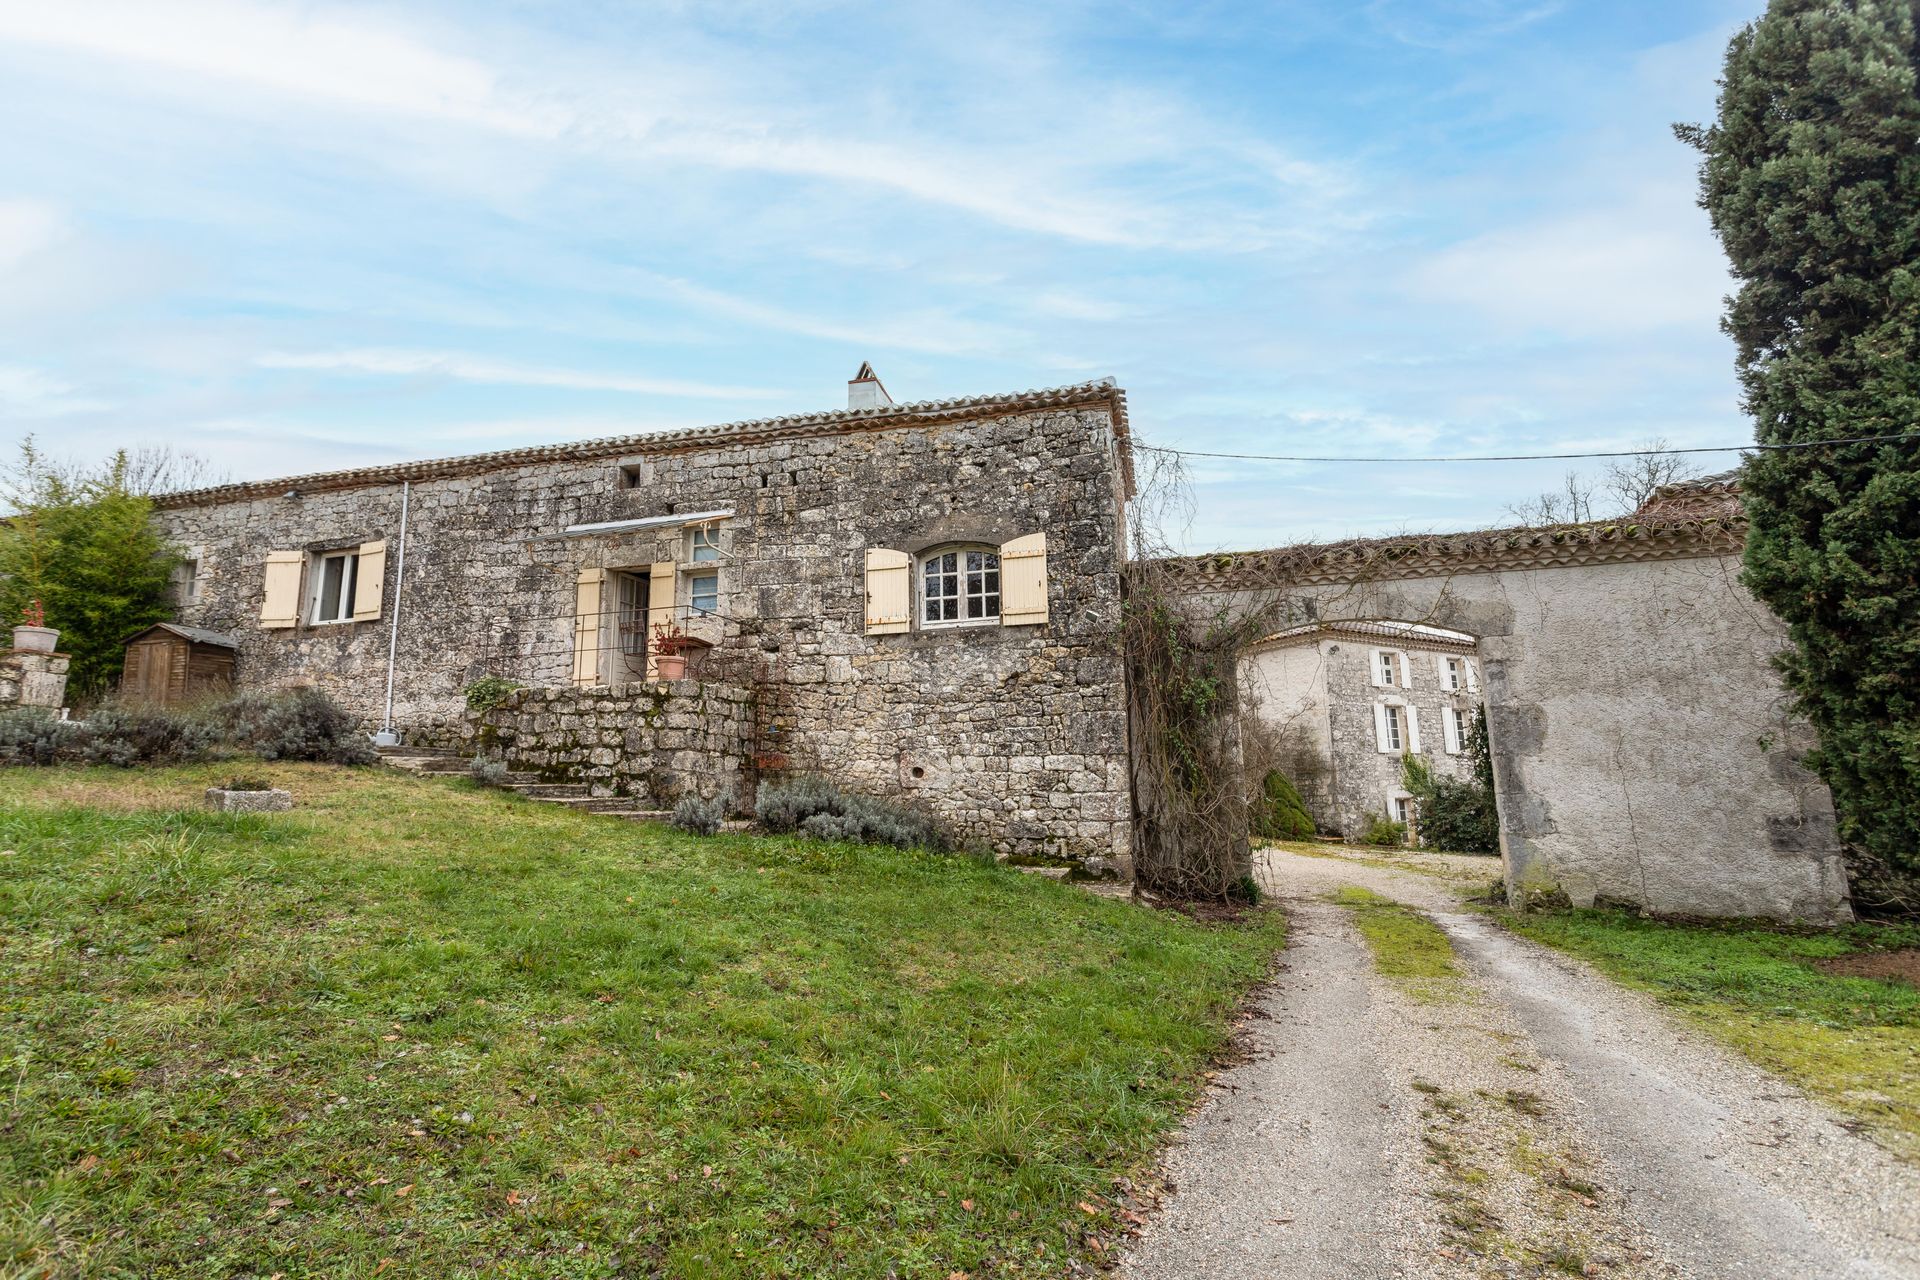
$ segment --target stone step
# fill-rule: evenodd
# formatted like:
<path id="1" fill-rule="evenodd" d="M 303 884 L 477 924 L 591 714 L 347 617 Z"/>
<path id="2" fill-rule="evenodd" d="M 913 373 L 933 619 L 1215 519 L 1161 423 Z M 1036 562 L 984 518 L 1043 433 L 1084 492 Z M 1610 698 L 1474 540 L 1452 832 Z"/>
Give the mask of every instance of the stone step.
<path id="1" fill-rule="evenodd" d="M 589 797 L 589 787 L 585 784 L 540 782 L 533 774 L 509 775 L 510 780 L 502 785 L 502 789 L 510 790 L 533 799 L 552 800 Z"/>
<path id="2" fill-rule="evenodd" d="M 672 811 L 657 809 L 613 809 L 599 811 L 599 816 L 619 818 L 627 821 L 657 823 L 666 823 L 671 819 Z"/>
<path id="3" fill-rule="evenodd" d="M 582 812 L 631 812 L 636 802 L 632 797 L 582 795 L 578 796 L 542 797 L 543 802 L 556 804 Z"/>
<path id="4" fill-rule="evenodd" d="M 412 747 L 402 746 L 376 748 L 377 753 L 384 758 L 424 759 L 429 758 L 446 758 L 467 759 L 469 754 L 448 748 Z"/>

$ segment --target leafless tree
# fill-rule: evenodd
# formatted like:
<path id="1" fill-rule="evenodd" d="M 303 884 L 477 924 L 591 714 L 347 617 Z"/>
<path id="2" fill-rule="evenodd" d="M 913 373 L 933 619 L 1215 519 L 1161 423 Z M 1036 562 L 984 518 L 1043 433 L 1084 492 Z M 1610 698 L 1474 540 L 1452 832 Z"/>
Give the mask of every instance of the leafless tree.
<path id="1" fill-rule="evenodd" d="M 1531 527 L 1578 524 L 1624 516 L 1640 508 L 1660 488 L 1699 476 L 1701 470 L 1685 456 L 1663 452 L 1670 447 L 1663 438 L 1655 437 L 1640 444 L 1638 453 L 1610 460 L 1598 481 L 1575 471 L 1566 472 L 1561 489 L 1505 507 L 1517 523 Z"/>

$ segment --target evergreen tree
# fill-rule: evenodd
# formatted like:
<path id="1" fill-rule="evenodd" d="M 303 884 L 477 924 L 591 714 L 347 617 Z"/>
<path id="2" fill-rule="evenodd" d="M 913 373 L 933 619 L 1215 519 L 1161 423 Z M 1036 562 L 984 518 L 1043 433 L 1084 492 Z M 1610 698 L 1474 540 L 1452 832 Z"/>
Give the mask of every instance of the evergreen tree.
<path id="1" fill-rule="evenodd" d="M 150 500 L 130 487 L 128 456 L 120 453 L 97 471 L 79 472 L 49 463 L 28 439 L 6 478 L 6 499 L 14 510 L 0 525 L 0 617 L 10 627 L 36 599 L 43 605 L 47 625 L 61 630 L 60 649 L 72 656 L 68 687 L 74 699 L 84 701 L 111 692 L 122 667 L 125 641 L 136 631 L 170 616 L 168 580 L 180 557 L 153 531 Z"/>
<path id="2" fill-rule="evenodd" d="M 1740 283 L 1722 325 L 1737 344 L 1739 371 L 1760 444 L 1784 444 L 1920 431 L 1920 0 L 1772 0 L 1766 14 L 1732 39 L 1713 126 L 1681 126 L 1679 135 L 1702 151 L 1701 198 Z M 1789 624 L 1792 646 L 1782 669 L 1799 706 L 1820 734 L 1811 763 L 1832 788 L 1846 838 L 1874 862 L 1920 875 L 1920 439 L 1759 453 L 1748 462 L 1744 479 L 1748 532 L 1744 580 Z"/>

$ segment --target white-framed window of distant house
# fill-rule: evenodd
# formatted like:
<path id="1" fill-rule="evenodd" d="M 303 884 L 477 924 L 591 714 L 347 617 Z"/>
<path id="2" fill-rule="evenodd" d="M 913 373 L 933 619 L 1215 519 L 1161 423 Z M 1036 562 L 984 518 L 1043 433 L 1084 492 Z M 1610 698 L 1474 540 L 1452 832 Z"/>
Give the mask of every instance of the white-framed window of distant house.
<path id="1" fill-rule="evenodd" d="M 1386 746 L 1389 751 L 1398 752 L 1404 750 L 1405 738 L 1404 712 L 1401 707 L 1390 704 L 1384 707 L 1384 718 Z"/>
<path id="2" fill-rule="evenodd" d="M 921 557 L 919 568 L 919 619 L 923 628 L 998 624 L 1001 611 L 1000 582 L 1000 557 L 997 549 L 986 547 L 955 547 L 938 549 Z"/>
<path id="3" fill-rule="evenodd" d="M 1377 683 L 1382 686 L 1392 687 L 1399 684 L 1398 655 L 1391 650 L 1376 651 L 1376 661 L 1378 665 Z"/>

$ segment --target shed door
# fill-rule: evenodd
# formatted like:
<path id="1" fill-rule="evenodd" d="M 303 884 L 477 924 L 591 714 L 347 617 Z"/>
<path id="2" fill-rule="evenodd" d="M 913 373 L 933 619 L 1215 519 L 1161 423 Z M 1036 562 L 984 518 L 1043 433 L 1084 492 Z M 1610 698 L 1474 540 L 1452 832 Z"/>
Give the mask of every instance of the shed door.
<path id="1" fill-rule="evenodd" d="M 123 683 L 135 700 L 152 704 L 164 704 L 168 702 L 170 670 L 170 651 L 176 646 L 166 641 L 155 641 L 132 645 L 127 652 L 128 675 Z"/>

